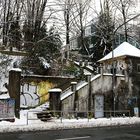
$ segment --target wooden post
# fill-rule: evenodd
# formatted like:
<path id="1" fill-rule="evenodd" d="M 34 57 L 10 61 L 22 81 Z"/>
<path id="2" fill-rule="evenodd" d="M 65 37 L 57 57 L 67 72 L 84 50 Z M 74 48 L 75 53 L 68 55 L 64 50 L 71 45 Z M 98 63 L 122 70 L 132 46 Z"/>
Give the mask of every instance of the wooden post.
<path id="1" fill-rule="evenodd" d="M 8 90 L 9 88 L 9 94 L 11 98 L 15 99 L 15 116 L 18 118 L 20 118 L 20 85 L 21 73 L 21 69 L 15 68 L 9 71 L 9 85 Z"/>

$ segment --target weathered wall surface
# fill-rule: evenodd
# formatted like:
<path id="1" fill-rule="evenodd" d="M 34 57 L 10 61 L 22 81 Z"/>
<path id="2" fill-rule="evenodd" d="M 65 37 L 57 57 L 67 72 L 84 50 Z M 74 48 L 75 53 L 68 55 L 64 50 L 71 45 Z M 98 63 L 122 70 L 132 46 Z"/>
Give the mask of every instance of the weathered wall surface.
<path id="1" fill-rule="evenodd" d="M 88 88 L 89 90 L 89 85 L 88 84 L 78 90 L 76 92 L 77 96 L 76 99 L 77 97 L 76 102 L 76 110 L 86 111 L 88 108 L 88 96 L 89 92 Z"/>
<path id="2" fill-rule="evenodd" d="M 110 75 L 101 75 L 101 76 L 91 82 L 91 90 L 92 94 L 104 94 L 106 92 L 111 90 L 112 88 L 112 76 Z"/>
<path id="3" fill-rule="evenodd" d="M 128 65 L 128 70 L 127 68 L 128 76 L 129 92 L 131 92 L 131 96 L 132 95 L 130 99 L 129 100 L 129 104 L 132 109 L 133 107 L 138 106 L 140 109 L 140 59 L 135 57 L 129 57 L 126 62 Z"/>
<path id="4" fill-rule="evenodd" d="M 89 86 L 86 81 L 83 86 L 78 86 L 78 84 L 75 92 L 74 90 L 74 92 L 69 89 L 67 93 L 68 95 L 69 93 L 69 96 L 61 101 L 61 107 L 62 111 L 65 111 L 65 114 L 64 115 L 68 117 L 72 117 L 74 114 L 73 110 L 74 111 L 82 111 L 86 112 L 88 109 L 88 98 L 89 90 Z M 69 111 L 72 111 L 70 114 Z"/>
<path id="5" fill-rule="evenodd" d="M 90 91 L 92 95 L 91 100 L 91 109 L 94 109 L 94 96 L 99 95 L 103 95 L 104 97 L 104 109 L 107 110 L 111 110 L 113 106 L 114 101 L 113 101 L 115 98 L 115 108 L 121 110 L 126 110 L 128 109 L 132 111 L 131 114 L 133 111 L 134 107 L 138 106 L 140 109 L 140 58 L 132 57 L 128 56 L 124 56 L 122 57 L 116 58 L 116 59 L 112 61 L 113 60 L 105 61 L 102 65 L 102 71 L 100 72 L 104 73 L 99 76 L 100 75 L 97 75 L 91 79 L 91 85 L 90 89 L 88 85 L 87 85 L 76 91 L 76 100 L 71 100 L 71 104 L 76 104 L 76 109 L 79 110 L 87 109 L 88 104 L 89 92 Z M 113 81 L 112 68 L 112 62 L 114 63 L 115 71 L 114 79 Z M 71 97 L 67 97 L 67 102 L 69 102 L 70 98 Z M 69 108 L 69 104 L 67 104 L 67 108 Z M 62 102 L 65 102 L 65 98 L 64 101 Z M 111 82 L 114 81 L 113 83 Z"/>
<path id="6" fill-rule="evenodd" d="M 104 95 L 105 99 L 105 110 L 107 110 L 111 109 L 112 103 L 112 74 L 105 74 L 97 77 L 96 79 L 92 80 L 91 79 L 90 86 L 91 86 L 90 88 L 88 82 L 83 86 L 80 87 L 82 88 L 77 89 L 75 94 L 73 93 L 69 96 L 63 100 L 62 101 L 62 110 L 69 110 L 86 111 L 88 110 L 89 100 L 89 92 L 91 92 L 91 102 L 90 107 L 91 105 L 91 110 L 94 110 L 94 96 L 97 95 Z M 113 90 L 116 90 L 118 88 L 122 80 L 124 81 L 124 76 L 117 76 L 117 74 L 115 79 L 117 84 L 116 85 L 116 89 Z M 71 107 L 75 104 L 75 108 Z"/>
<path id="7" fill-rule="evenodd" d="M 57 88 L 58 87 L 62 89 L 64 89 L 69 86 L 73 78 L 65 77 L 60 77 L 43 76 L 33 75 L 31 76 L 22 76 L 21 81 L 21 106 L 35 106 L 39 104 L 41 104 L 47 101 L 48 101 L 49 97 L 48 91 L 53 88 Z"/>
<path id="8" fill-rule="evenodd" d="M 35 82 L 23 83 L 22 82 L 21 89 L 21 105 L 32 106 L 34 106 L 42 103 L 48 100 L 49 99 L 49 95 L 48 93 L 49 89 L 54 88 L 56 85 L 51 82 L 46 80 L 46 81 Z"/>
<path id="9" fill-rule="evenodd" d="M 65 99 L 61 101 L 61 109 L 64 111 L 74 111 L 73 107 L 74 105 L 74 94 L 72 94 L 66 98 Z"/>

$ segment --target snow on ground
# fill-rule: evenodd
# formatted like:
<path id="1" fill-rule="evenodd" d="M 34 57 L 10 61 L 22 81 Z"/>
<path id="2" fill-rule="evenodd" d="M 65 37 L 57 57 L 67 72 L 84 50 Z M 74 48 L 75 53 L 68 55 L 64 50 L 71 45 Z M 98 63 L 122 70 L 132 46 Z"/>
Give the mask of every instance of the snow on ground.
<path id="1" fill-rule="evenodd" d="M 27 113 L 29 110 L 22 110 L 20 114 L 20 119 L 15 119 L 15 122 L 12 123 L 12 122 L 1 121 L 0 124 L 0 133 L 9 132 L 27 131 L 37 131 L 46 130 L 63 129 L 67 129 L 89 127 L 95 127 L 112 126 L 131 125 L 140 123 L 140 118 L 138 117 L 128 117 L 110 118 L 101 118 L 95 119 L 93 118 L 88 120 L 87 118 L 83 119 L 61 119 L 63 120 L 54 118 L 53 119 L 46 122 L 43 122 L 36 118 L 35 110 L 30 110 L 29 115 L 29 117 L 36 119 L 34 120 L 28 120 L 28 126 L 27 123 Z"/>

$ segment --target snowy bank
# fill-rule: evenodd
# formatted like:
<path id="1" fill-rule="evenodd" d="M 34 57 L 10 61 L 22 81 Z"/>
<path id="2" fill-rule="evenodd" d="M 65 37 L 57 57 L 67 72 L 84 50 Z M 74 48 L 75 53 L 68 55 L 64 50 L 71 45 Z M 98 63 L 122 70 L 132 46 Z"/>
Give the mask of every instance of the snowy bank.
<path id="1" fill-rule="evenodd" d="M 27 121 L 25 116 L 24 116 L 20 119 L 16 119 L 14 123 L 8 122 L 3 122 L 5 121 L 0 122 L 0 133 L 14 132 L 33 131 L 53 130 L 60 129 L 66 129 L 81 128 L 98 127 L 118 126 L 125 125 L 129 125 L 140 124 L 140 118 L 136 117 L 130 117 L 132 118 L 127 117 L 123 118 L 122 117 L 118 118 L 108 118 L 90 119 L 77 119 L 79 120 L 73 119 L 62 119 L 62 123 L 60 119 L 53 119 L 49 121 L 45 122 L 43 122 L 37 119 L 38 120 L 30 120 L 28 125 L 27 126 Z"/>
<path id="2" fill-rule="evenodd" d="M 25 110 L 21 110 L 20 113 L 20 119 L 15 118 L 15 122 L 1 121 L 0 124 L 0 133 L 14 132 L 18 132 L 39 131 L 48 130 L 67 129 L 81 128 L 98 127 L 118 126 L 127 125 L 131 125 L 140 124 L 140 118 L 138 117 L 125 117 L 107 118 L 103 118 L 93 119 L 95 118 L 89 119 L 85 118 L 81 119 L 79 118 L 78 120 L 74 118 L 75 119 L 66 119 L 62 118 L 62 119 L 53 118 L 50 120 L 46 122 L 44 122 L 38 119 L 36 113 L 42 111 L 43 107 L 49 106 L 48 105 L 48 103 L 46 103 L 34 109 Z M 28 122 L 27 120 L 28 117 Z"/>

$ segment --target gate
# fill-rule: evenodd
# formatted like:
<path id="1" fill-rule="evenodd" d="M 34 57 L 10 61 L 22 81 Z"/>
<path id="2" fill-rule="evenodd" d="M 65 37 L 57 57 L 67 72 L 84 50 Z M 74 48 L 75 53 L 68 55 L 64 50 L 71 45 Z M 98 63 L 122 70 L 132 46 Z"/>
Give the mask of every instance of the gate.
<path id="1" fill-rule="evenodd" d="M 102 95 L 95 95 L 94 105 L 95 109 L 95 118 L 99 118 L 104 117 L 104 96 Z"/>

